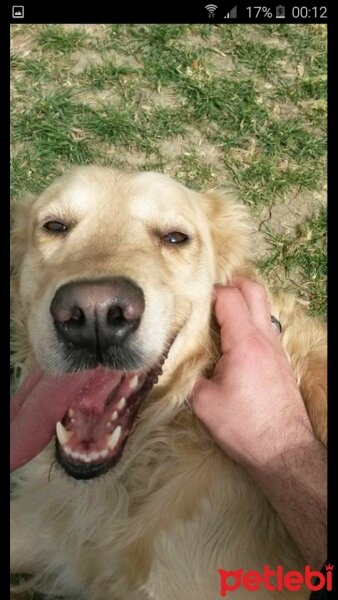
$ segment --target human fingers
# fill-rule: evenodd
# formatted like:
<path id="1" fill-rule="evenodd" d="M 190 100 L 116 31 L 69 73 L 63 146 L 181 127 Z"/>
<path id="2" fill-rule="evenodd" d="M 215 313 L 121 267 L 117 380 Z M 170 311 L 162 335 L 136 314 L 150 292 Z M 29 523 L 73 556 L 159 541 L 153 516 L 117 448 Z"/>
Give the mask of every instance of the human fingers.
<path id="1" fill-rule="evenodd" d="M 275 339 L 276 328 L 271 326 L 272 322 L 270 308 L 268 302 L 266 293 L 263 286 L 259 283 L 243 277 L 234 277 L 230 284 L 240 291 L 247 305 L 253 323 L 260 331 L 262 333 L 271 339 Z"/>
<path id="2" fill-rule="evenodd" d="M 221 337 L 222 353 L 226 352 L 229 348 L 236 340 L 240 335 L 252 327 L 252 320 L 249 309 L 240 290 L 235 287 L 229 286 L 215 286 L 216 296 L 214 308 L 216 317 L 221 330 Z"/>

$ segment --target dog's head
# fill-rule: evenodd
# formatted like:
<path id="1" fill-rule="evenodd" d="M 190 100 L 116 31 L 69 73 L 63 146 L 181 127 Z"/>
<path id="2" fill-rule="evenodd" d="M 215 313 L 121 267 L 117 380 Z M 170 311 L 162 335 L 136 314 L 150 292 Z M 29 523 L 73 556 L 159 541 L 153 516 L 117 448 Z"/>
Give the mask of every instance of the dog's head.
<path id="1" fill-rule="evenodd" d="M 51 374 L 87 371 L 88 376 L 69 403 L 69 410 L 57 427 L 59 458 L 66 470 L 75 477 L 91 477 L 104 471 L 120 457 L 141 402 L 159 378 L 162 383 L 170 378 L 178 367 L 207 343 L 213 285 L 226 282 L 246 262 L 249 234 L 245 210 L 220 192 L 196 193 L 165 176 L 155 173 L 124 173 L 109 168 L 81 167 L 56 180 L 41 196 L 19 211 L 13 234 L 13 255 L 19 279 L 20 317 L 26 328 L 30 346 L 36 362 Z"/>

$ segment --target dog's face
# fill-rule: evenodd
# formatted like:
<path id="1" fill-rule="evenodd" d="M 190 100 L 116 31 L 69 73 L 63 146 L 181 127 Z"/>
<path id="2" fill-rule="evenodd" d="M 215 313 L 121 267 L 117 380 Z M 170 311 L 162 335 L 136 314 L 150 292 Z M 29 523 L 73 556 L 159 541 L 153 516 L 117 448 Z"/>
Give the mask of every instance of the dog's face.
<path id="1" fill-rule="evenodd" d="M 57 374 L 88 370 L 92 375 L 81 393 L 70 404 L 70 409 L 58 428 L 59 458 L 72 476 L 92 476 L 104 471 L 120 457 L 141 401 L 161 375 L 164 362 L 164 377 L 169 377 L 171 372 L 198 348 L 208 329 L 213 283 L 225 281 L 243 260 L 247 245 L 248 234 L 240 209 L 214 193 L 198 194 L 162 175 L 151 173 L 128 174 L 104 168 L 87 167 L 78 169 L 59 179 L 32 204 L 27 222 L 18 227 L 14 235 L 14 245 L 20 260 L 20 299 L 31 346 L 37 362 L 49 372 Z M 103 399 L 97 391 L 107 376 L 112 391 Z"/>

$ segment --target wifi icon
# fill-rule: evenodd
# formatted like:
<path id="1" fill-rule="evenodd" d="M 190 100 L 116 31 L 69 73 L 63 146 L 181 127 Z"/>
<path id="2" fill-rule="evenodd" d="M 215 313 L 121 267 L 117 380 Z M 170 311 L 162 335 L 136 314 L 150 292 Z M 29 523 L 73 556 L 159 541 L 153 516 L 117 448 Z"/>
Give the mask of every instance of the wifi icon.
<path id="1" fill-rule="evenodd" d="M 214 17 L 214 14 L 218 7 L 218 6 L 213 4 L 209 4 L 205 6 L 205 8 L 209 13 L 209 18 Z"/>

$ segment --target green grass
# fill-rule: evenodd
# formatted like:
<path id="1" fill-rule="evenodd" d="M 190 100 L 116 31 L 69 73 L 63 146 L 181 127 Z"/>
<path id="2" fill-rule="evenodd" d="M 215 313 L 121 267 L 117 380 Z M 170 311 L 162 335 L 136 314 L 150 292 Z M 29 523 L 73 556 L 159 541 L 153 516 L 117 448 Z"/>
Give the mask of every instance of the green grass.
<path id="1" fill-rule="evenodd" d="M 128 67 L 117 67 L 109 63 L 96 67 L 92 67 L 86 70 L 82 76 L 80 80 L 82 86 L 87 86 L 94 90 L 103 90 L 114 81 L 119 81 L 123 75 L 130 75 L 135 73 L 135 69 Z"/>
<path id="2" fill-rule="evenodd" d="M 276 282 L 280 276 L 280 265 L 283 265 L 284 275 L 289 282 L 289 289 L 294 292 L 296 288 L 299 296 L 310 302 L 311 313 L 322 317 L 326 317 L 326 301 L 327 293 L 326 286 L 327 272 L 326 249 L 327 217 L 326 211 L 322 209 L 310 219 L 299 225 L 293 235 L 277 235 L 267 230 L 267 234 L 271 241 L 273 251 L 266 259 L 262 260 L 260 265 L 263 270 L 269 270 L 270 275 L 277 274 Z M 298 280 L 295 287 L 293 277 L 297 276 Z"/>
<path id="3" fill-rule="evenodd" d="M 70 52 L 79 48 L 83 47 L 86 37 L 85 32 L 80 29 L 66 32 L 62 26 L 51 26 L 42 29 L 36 36 L 36 41 L 39 47 L 45 51 L 49 51 L 50 53 L 58 55 Z"/>
<path id="4" fill-rule="evenodd" d="M 195 189 L 225 184 L 230 179 L 235 185 L 240 199 L 252 208 L 253 216 L 259 221 L 261 211 L 292 196 L 295 188 L 314 195 L 324 187 L 326 168 L 326 30 L 324 26 L 302 25 L 238 25 L 123 25 L 70 27 L 58 25 L 17 25 L 12 27 L 12 174 L 11 187 L 14 198 L 25 190 L 38 191 L 71 164 L 113 164 L 122 168 L 134 168 L 134 161 L 143 169 L 163 170 Z M 315 226 L 309 214 L 313 237 L 305 238 L 294 230 L 292 235 L 302 240 L 303 255 L 299 250 L 291 257 L 286 251 L 277 253 L 284 243 L 273 230 L 269 232 L 270 256 L 265 256 L 260 265 L 269 279 L 271 272 L 292 270 L 301 286 L 301 294 L 310 301 L 313 312 L 322 316 L 325 311 L 325 271 L 317 269 L 317 260 L 326 258 L 325 244 L 319 244 L 315 232 L 320 230 L 325 238 L 325 225 Z M 216 159 L 209 161 L 204 146 L 217 149 Z M 163 155 L 162 147 L 165 141 L 173 149 L 169 156 Z M 310 265 L 318 270 L 315 279 L 310 274 Z M 87 56 L 92 57 L 81 66 L 81 60 Z M 300 229 L 309 225 L 299 222 Z"/>
<path id="5" fill-rule="evenodd" d="M 263 43 L 246 42 L 244 41 L 239 44 L 235 45 L 234 52 L 235 55 L 242 63 L 250 68 L 253 64 L 254 66 L 253 74 L 259 74 L 265 77 L 278 72 L 278 60 L 284 56 L 284 52 L 282 49 L 270 48 Z"/>

